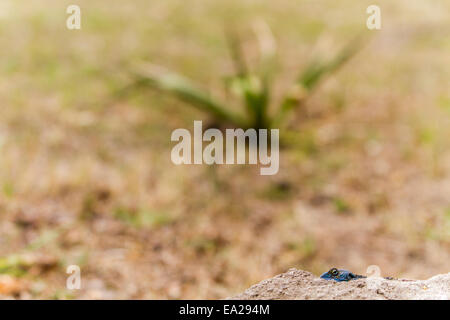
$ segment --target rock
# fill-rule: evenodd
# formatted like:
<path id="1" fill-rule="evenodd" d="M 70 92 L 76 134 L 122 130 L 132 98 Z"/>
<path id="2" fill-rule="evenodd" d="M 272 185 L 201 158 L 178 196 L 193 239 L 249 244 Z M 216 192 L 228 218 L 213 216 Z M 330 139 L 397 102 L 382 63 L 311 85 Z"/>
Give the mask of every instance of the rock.
<path id="1" fill-rule="evenodd" d="M 261 282 L 252 286 L 242 293 L 227 299 L 259 300 L 260 299 L 284 299 L 301 300 L 314 299 L 337 300 L 373 300 L 371 299 L 394 300 L 405 299 L 414 300 L 418 299 L 435 300 L 439 299 L 450 300 L 450 273 L 446 274 L 437 275 L 427 280 L 409 280 L 403 279 L 389 280 L 382 278 L 371 278 L 354 280 L 347 282 L 339 282 L 323 280 L 309 272 L 290 268 L 287 272 Z"/>

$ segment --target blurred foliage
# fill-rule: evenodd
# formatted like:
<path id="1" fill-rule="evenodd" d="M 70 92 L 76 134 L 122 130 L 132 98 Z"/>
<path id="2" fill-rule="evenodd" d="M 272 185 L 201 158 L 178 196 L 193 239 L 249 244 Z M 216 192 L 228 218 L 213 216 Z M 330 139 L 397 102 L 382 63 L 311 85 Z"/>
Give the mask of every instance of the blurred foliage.
<path id="1" fill-rule="evenodd" d="M 273 114 L 269 113 L 270 99 L 274 90 L 273 82 L 276 56 L 276 43 L 269 26 L 261 21 L 254 27 L 260 53 L 259 62 L 256 68 L 251 68 L 247 62 L 242 42 L 238 33 L 233 31 L 227 31 L 227 37 L 230 51 L 235 71 L 233 75 L 225 77 L 225 85 L 226 93 L 238 98 L 241 112 L 233 110 L 228 104 L 212 96 L 193 81 L 180 74 L 152 64 L 140 64 L 132 71 L 135 81 L 120 92 L 122 94 L 130 89 L 151 87 L 174 96 L 188 104 L 213 116 L 218 123 L 223 125 L 230 124 L 237 127 L 257 129 L 279 127 L 286 119 L 290 113 L 303 105 L 307 99 L 324 78 L 334 73 L 359 51 L 362 43 L 361 39 L 357 38 L 346 45 L 330 59 L 326 61 L 318 58 L 310 62 L 297 78 L 284 95 L 281 104 Z"/>
<path id="2" fill-rule="evenodd" d="M 136 210 L 124 208 L 116 208 L 114 215 L 116 218 L 132 226 L 137 227 L 156 227 L 165 225 L 170 224 L 173 220 L 171 216 L 164 212 L 158 212 L 153 210 L 143 209 Z"/>

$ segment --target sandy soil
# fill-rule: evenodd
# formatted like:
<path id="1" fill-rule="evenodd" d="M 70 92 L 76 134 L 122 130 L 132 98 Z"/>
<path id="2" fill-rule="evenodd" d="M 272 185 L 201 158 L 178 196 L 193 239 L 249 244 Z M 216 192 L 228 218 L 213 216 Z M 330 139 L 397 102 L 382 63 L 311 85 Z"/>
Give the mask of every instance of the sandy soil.
<path id="1" fill-rule="evenodd" d="M 337 282 L 324 280 L 308 272 L 291 268 L 288 272 L 278 275 L 254 285 L 242 293 L 230 298 L 233 299 L 301 299 L 350 300 L 354 299 L 361 300 L 370 300 L 375 299 L 380 300 L 431 299 L 435 300 L 450 299 L 450 273 L 446 274 L 437 275 L 427 280 L 409 280 L 405 279 L 389 280 L 382 278 L 371 278 L 355 280 L 348 282 Z"/>

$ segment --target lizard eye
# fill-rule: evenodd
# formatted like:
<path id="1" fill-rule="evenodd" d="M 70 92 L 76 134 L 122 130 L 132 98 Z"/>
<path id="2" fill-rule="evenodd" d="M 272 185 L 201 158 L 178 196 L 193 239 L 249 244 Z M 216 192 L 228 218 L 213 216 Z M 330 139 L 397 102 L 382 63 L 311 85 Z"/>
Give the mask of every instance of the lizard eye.
<path id="1" fill-rule="evenodd" d="M 336 276 L 340 273 L 339 272 L 336 268 L 332 268 L 329 272 L 331 275 Z"/>

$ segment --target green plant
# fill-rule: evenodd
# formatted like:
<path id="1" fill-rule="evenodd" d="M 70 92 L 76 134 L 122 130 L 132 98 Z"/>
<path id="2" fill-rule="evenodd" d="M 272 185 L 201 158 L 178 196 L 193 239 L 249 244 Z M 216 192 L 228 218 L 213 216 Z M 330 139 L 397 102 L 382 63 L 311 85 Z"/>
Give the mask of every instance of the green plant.
<path id="1" fill-rule="evenodd" d="M 202 89 L 191 80 L 177 73 L 169 71 L 159 66 L 142 64 L 132 72 L 136 80 L 130 87 L 151 87 L 166 92 L 191 105 L 212 115 L 221 124 L 228 123 L 236 127 L 257 129 L 264 128 L 279 127 L 291 112 L 302 105 L 324 77 L 333 73 L 356 53 L 360 46 L 359 38 L 351 42 L 330 60 L 324 61 L 317 59 L 308 64 L 305 69 L 297 78 L 284 96 L 279 107 L 273 114 L 269 114 L 269 106 L 272 87 L 275 52 L 275 42 L 268 26 L 262 23 L 255 29 L 261 54 L 257 70 L 253 71 L 246 65 L 241 41 L 236 33 L 228 32 L 228 41 L 232 58 L 235 68 L 235 72 L 232 76 L 226 77 L 226 91 L 240 98 L 244 111 L 239 113 L 227 107 L 227 104 L 218 100 Z"/>
<path id="2" fill-rule="evenodd" d="M 347 213 L 351 211 L 351 207 L 349 203 L 343 199 L 338 197 L 337 197 L 333 199 L 333 203 L 336 211 L 339 213 Z"/>
<path id="3" fill-rule="evenodd" d="M 169 224 L 173 222 L 174 218 L 166 213 L 152 210 L 144 209 L 129 209 L 121 207 L 116 209 L 114 216 L 118 219 L 132 226 L 140 228 L 141 227 L 157 227 Z"/>

